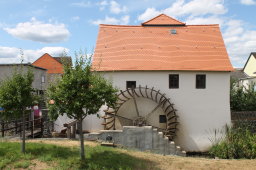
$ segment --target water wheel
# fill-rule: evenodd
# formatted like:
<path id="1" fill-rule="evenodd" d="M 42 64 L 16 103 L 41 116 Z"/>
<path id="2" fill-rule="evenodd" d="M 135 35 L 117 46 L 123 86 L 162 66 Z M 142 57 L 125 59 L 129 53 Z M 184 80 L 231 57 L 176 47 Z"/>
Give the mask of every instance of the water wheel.
<path id="1" fill-rule="evenodd" d="M 122 129 L 123 126 L 151 126 L 158 129 L 158 131 L 162 131 L 166 137 L 167 136 L 171 141 L 175 136 L 177 128 L 178 121 L 177 120 L 176 110 L 174 109 L 173 104 L 169 101 L 171 100 L 159 91 L 161 90 L 155 90 L 154 88 L 142 87 L 140 86 L 136 88 L 129 88 L 124 91 L 121 90 L 118 95 L 118 99 L 116 103 L 116 107 L 112 108 L 108 107 L 105 111 L 105 116 L 103 116 L 105 123 L 103 123 L 105 130 L 116 129 Z"/>

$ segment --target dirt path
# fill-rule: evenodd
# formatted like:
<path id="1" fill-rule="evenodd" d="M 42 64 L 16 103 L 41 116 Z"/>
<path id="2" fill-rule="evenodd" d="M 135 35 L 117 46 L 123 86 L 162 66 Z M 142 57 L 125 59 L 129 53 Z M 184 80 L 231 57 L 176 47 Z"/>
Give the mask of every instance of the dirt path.
<path id="1" fill-rule="evenodd" d="M 256 159 L 252 160 L 243 159 L 239 160 L 230 160 L 216 159 L 196 158 L 188 157 L 170 156 L 166 156 L 144 152 L 135 151 L 116 148 L 119 152 L 125 153 L 138 158 L 141 159 L 148 160 L 150 169 L 173 170 L 179 169 L 194 170 L 206 170 L 204 169 L 211 170 L 256 170 Z M 48 144 L 52 144 L 70 147 L 77 146 L 78 148 L 79 144 L 79 141 L 69 140 L 41 140 L 37 139 L 35 140 L 27 140 L 27 142 L 35 142 Z M 87 141 L 84 144 L 94 147 L 98 145 L 100 143 Z"/>

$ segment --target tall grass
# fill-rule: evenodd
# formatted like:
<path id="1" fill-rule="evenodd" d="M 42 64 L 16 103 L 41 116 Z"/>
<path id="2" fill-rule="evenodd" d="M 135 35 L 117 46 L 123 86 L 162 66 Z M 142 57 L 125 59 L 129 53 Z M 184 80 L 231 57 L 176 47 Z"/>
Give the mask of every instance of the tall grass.
<path id="1" fill-rule="evenodd" d="M 241 158 L 254 159 L 256 158 L 256 134 L 253 134 L 253 133 L 248 127 L 243 124 L 238 124 L 235 126 L 226 126 L 225 129 L 226 134 L 225 135 L 222 140 L 216 143 L 213 143 L 213 145 L 209 152 L 213 157 L 218 157 L 224 159 L 237 159 Z"/>

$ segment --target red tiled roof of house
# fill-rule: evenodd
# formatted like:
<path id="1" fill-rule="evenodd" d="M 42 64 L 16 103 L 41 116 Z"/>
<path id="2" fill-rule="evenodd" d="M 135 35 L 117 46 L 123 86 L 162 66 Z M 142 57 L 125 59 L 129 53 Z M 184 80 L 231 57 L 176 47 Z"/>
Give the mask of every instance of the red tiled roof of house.
<path id="1" fill-rule="evenodd" d="M 40 67 L 47 69 L 47 73 L 52 74 L 63 74 L 64 71 L 63 64 L 47 53 L 46 53 L 43 55 L 34 62 L 33 61 L 32 65 Z"/>
<path id="2" fill-rule="evenodd" d="M 93 58 L 93 68 L 99 71 L 116 71 L 159 70 L 173 70 L 196 71 L 232 71 L 233 68 L 230 62 L 222 36 L 218 25 L 186 25 L 178 26 L 174 22 L 175 26 L 163 26 L 162 22 L 160 25 L 150 26 L 132 26 L 110 25 L 100 25 L 95 51 Z M 155 18 L 157 22 L 151 20 L 144 23 L 157 23 L 162 16 L 160 16 Z"/>
<path id="3" fill-rule="evenodd" d="M 164 14 L 160 14 L 162 15 L 159 15 L 151 19 L 150 20 L 143 23 L 141 24 L 145 26 L 150 25 L 178 25 L 176 26 L 181 25 L 185 25 L 185 23 L 179 21 Z"/>

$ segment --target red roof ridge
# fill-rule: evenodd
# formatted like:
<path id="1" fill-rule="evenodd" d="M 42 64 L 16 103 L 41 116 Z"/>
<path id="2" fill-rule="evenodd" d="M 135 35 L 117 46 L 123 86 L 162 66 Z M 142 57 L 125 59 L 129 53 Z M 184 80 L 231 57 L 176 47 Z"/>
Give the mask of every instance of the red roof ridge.
<path id="1" fill-rule="evenodd" d="M 169 16 L 165 14 L 161 14 L 147 21 L 142 23 L 141 25 L 145 26 L 146 25 L 184 25 L 185 27 L 186 24 L 180 21 Z M 165 23 L 163 24 L 160 23 L 156 24 L 149 24 L 151 21 L 156 20 L 161 17 L 167 17 L 170 21 L 174 21 L 174 23 L 172 24 Z"/>
<path id="2" fill-rule="evenodd" d="M 120 25 L 106 24 L 99 24 L 101 28 L 102 27 L 142 27 L 139 25 Z"/>
<path id="3" fill-rule="evenodd" d="M 144 26 L 138 25 L 119 25 L 105 24 L 100 24 L 100 27 L 129 27 L 129 28 L 133 27 L 135 28 L 142 27 Z M 219 27 L 219 24 L 203 24 L 199 25 L 201 24 L 197 24 L 195 25 L 187 25 L 183 26 L 186 28 L 187 27 L 201 27 L 199 26 L 204 27 Z M 168 26 L 171 27 L 173 26 Z"/>
<path id="4" fill-rule="evenodd" d="M 188 26 L 215 26 L 219 27 L 219 24 L 194 24 L 196 25 L 190 24 L 192 25 L 185 25 Z"/>
<path id="5" fill-rule="evenodd" d="M 31 64 L 33 64 L 37 61 L 42 57 L 45 55 L 50 55 L 48 56 L 52 57 L 49 53 L 45 53 L 38 58 Z"/>

